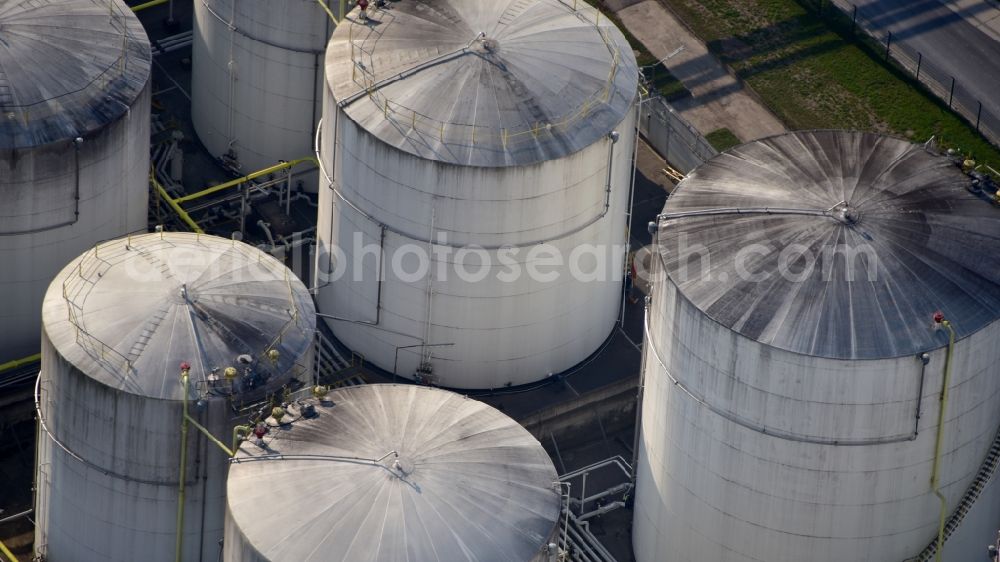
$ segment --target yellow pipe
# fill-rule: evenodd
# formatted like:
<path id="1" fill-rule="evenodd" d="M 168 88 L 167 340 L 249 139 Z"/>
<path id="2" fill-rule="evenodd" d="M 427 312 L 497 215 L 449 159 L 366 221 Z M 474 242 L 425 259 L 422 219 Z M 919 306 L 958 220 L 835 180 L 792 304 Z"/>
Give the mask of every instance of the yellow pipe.
<path id="1" fill-rule="evenodd" d="M 181 456 L 179 490 L 177 518 L 177 528 L 175 542 L 175 562 L 181 562 L 182 558 L 186 465 L 187 437 L 189 423 L 199 430 L 211 441 L 223 450 L 230 458 L 235 456 L 235 453 L 238 449 L 238 441 L 240 433 L 249 434 L 251 427 L 244 425 L 234 427 L 233 435 L 233 448 L 229 449 L 208 430 L 191 417 L 188 412 L 188 387 L 189 372 L 186 368 L 181 371 L 182 390 L 182 409 L 183 413 L 181 431 Z"/>
<path id="2" fill-rule="evenodd" d="M 949 332 L 949 342 L 947 347 L 942 388 L 939 398 L 940 403 L 931 480 L 931 486 L 934 494 L 940 501 L 939 523 L 935 555 L 935 561 L 940 562 L 944 540 L 944 533 L 947 514 L 947 505 L 946 498 L 940 490 L 939 483 L 940 476 L 939 471 L 941 452 L 943 441 L 945 414 L 948 400 L 951 366 L 955 341 L 955 331 L 948 320 L 943 320 L 942 324 Z"/>
<path id="3" fill-rule="evenodd" d="M 218 439 L 208 430 L 187 414 L 185 414 L 187 417 L 187 421 L 197 429 L 203 433 L 208 439 L 222 449 L 226 453 L 228 457 L 232 457 L 236 454 Z"/>
<path id="4" fill-rule="evenodd" d="M 182 412 L 180 461 L 178 493 L 178 505 L 176 519 L 175 554 L 175 562 L 182 562 L 182 555 L 184 520 L 186 468 L 187 446 L 188 418 L 188 379 L 189 371 L 186 367 L 181 370 L 182 394 Z"/>
<path id="5" fill-rule="evenodd" d="M 333 14 L 325 3 L 321 0 L 316 1 L 327 14 L 334 23 L 339 23 L 339 19 Z M 344 0 L 340 0 L 340 6 L 341 20 L 344 12 Z"/>
<path id="6" fill-rule="evenodd" d="M 18 560 L 2 541 L 0 541 L 0 552 L 11 562 L 18 562 Z"/>
<path id="7" fill-rule="evenodd" d="M 150 177 L 150 181 L 159 194 L 161 198 L 167 202 L 181 220 L 185 223 L 195 232 L 200 234 L 205 232 L 201 228 L 179 204 L 177 200 L 173 199 L 156 179 L 151 169 Z"/>
<path id="8" fill-rule="evenodd" d="M 26 365 L 39 361 L 41 356 L 37 353 L 26 357 L 10 361 L 0 364 L 0 374 L 10 370 Z"/>
<path id="9" fill-rule="evenodd" d="M 289 168 L 305 162 L 310 162 L 318 166 L 318 162 L 315 157 L 306 157 L 278 164 L 252 173 L 247 175 L 206 189 L 201 191 L 172 200 L 174 203 L 179 204 L 200 198 L 246 182 L 271 173 Z"/>
<path id="10" fill-rule="evenodd" d="M 130 9 L 134 12 L 138 12 L 142 10 L 164 4 L 170 0 L 152 0 L 133 7 Z"/>
<path id="11" fill-rule="evenodd" d="M 233 432 L 233 442 L 232 446 L 233 458 L 239 449 L 239 445 L 242 439 L 247 437 L 251 433 L 253 428 L 247 425 L 235 426 Z"/>

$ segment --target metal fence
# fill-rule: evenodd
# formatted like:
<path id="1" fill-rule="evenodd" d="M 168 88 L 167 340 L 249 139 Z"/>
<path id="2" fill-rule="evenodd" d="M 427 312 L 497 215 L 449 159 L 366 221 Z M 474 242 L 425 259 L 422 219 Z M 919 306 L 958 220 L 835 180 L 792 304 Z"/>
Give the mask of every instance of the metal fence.
<path id="1" fill-rule="evenodd" d="M 985 107 L 980 100 L 957 81 L 943 61 L 937 60 L 933 54 L 924 54 L 896 41 L 891 32 L 879 29 L 868 17 L 878 17 L 863 7 L 859 7 L 848 0 L 817 0 L 821 16 L 843 18 L 846 25 L 862 30 L 884 48 L 885 59 L 892 59 L 950 107 L 964 118 L 991 142 L 1000 146 L 1000 117 Z M 829 8 L 830 3 L 840 10 Z"/>
<path id="2" fill-rule="evenodd" d="M 662 97 L 654 96 L 642 100 L 640 110 L 640 132 L 654 149 L 673 167 L 685 175 L 702 163 L 718 154 L 712 146 L 697 130 L 678 115 L 675 111 Z"/>

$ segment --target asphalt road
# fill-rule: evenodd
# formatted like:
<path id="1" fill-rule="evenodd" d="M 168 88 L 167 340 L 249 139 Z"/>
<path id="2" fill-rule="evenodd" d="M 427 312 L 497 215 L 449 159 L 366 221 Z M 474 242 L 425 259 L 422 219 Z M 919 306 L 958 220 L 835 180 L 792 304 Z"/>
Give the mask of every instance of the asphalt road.
<path id="1" fill-rule="evenodd" d="M 877 31 L 891 31 L 893 44 L 905 44 L 910 50 L 922 53 L 925 61 L 954 76 L 956 80 L 956 97 L 963 88 L 961 100 L 968 106 L 970 97 L 982 103 L 984 115 L 988 110 L 1000 121 L 1000 43 L 980 30 L 965 18 L 971 12 L 984 12 L 997 9 L 984 0 L 972 3 L 958 13 L 949 8 L 940 0 L 850 0 L 858 6 L 859 14 L 869 21 L 869 27 Z M 844 0 L 838 0 L 838 4 L 845 5 Z M 974 104 L 970 111 L 977 110 Z"/>

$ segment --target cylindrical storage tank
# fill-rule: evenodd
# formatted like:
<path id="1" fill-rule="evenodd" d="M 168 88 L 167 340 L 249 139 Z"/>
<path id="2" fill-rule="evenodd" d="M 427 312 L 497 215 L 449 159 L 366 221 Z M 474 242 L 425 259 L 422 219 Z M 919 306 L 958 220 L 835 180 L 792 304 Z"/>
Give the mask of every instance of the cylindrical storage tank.
<path id="1" fill-rule="evenodd" d="M 515 421 L 486 404 L 448 391 L 412 385 L 362 385 L 333 391 L 320 404 L 313 399 L 288 407 L 287 425 L 272 429 L 261 444 L 244 441 L 229 471 L 224 561 L 230 562 L 340 562 L 471 561 L 510 562 L 555 560 L 556 548 L 548 546 L 557 539 L 562 499 L 555 467 L 538 441 Z M 303 406 L 315 408 L 314 417 L 306 418 Z"/>
<path id="2" fill-rule="evenodd" d="M 632 51 L 620 32 L 581 1 L 579 11 L 557 0 L 482 2 L 478 0 L 417 0 L 370 13 L 368 25 L 353 20 L 338 26 L 328 47 L 323 119 L 318 152 L 322 166 L 317 262 L 318 306 L 341 341 L 387 371 L 454 388 L 491 388 L 529 383 L 577 364 L 597 349 L 615 326 L 620 306 L 627 209 L 635 143 L 637 68 Z"/>
<path id="3" fill-rule="evenodd" d="M 128 7 L 119 0 L 22 1 L 5 2 L 0 14 L 0 178 L 3 202 L 0 206 L 0 329 L 0 363 L 39 353 L 42 299 L 49 283 L 66 263 L 99 241 L 146 229 L 148 190 L 151 50 L 144 29 Z"/>
<path id="4" fill-rule="evenodd" d="M 241 169 L 248 172 L 274 165 L 280 160 L 290 160 L 312 155 L 315 130 L 320 117 L 324 50 L 334 24 L 317 0 L 194 0 L 194 24 L 192 50 L 192 121 L 199 138 L 213 156 L 222 157 L 228 154 Z M 338 10 L 337 1 L 327 2 L 335 14 Z"/>
<path id="5" fill-rule="evenodd" d="M 659 220 L 653 262 L 654 286 L 646 318 L 642 408 L 633 540 L 637 561 L 904 561 L 937 539 L 942 508 L 934 489 L 946 499 L 945 516 L 950 516 L 977 475 L 1000 425 L 1000 345 L 1000 255 L 994 249 L 1000 236 L 1000 215 L 950 160 L 903 140 L 861 132 L 817 131 L 780 135 L 736 147 L 697 168 L 678 185 Z M 982 536 L 975 550 L 981 551 L 991 538 Z M 949 327 L 954 330 L 955 342 L 949 353 Z M 950 559 L 972 560 L 982 551 Z M 949 324 L 933 320 L 938 311 Z"/>
<path id="6" fill-rule="evenodd" d="M 232 240 L 185 233 L 156 233 L 105 242 L 67 265 L 50 286 L 44 303 L 42 369 L 35 394 L 39 424 L 35 549 L 49 560 L 175 561 L 180 483 L 184 482 L 180 560 L 217 560 L 221 552 L 227 455 L 190 423 L 182 449 L 184 399 L 180 364 L 190 365 L 187 408 L 192 418 L 228 447 L 235 427 L 311 366 L 315 311 L 308 291 L 280 262 L 254 248 Z M 180 477 L 181 451 L 186 449 L 185 478 Z"/>

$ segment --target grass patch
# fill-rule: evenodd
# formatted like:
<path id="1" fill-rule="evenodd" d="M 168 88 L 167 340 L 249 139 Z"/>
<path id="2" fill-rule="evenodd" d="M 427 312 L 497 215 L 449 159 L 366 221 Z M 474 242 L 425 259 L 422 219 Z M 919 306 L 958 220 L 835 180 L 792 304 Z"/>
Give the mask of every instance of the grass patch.
<path id="1" fill-rule="evenodd" d="M 820 0 L 664 0 L 708 45 L 710 50 L 733 68 L 760 96 L 768 107 L 791 129 L 835 128 L 866 130 L 898 135 L 921 143 L 934 135 L 942 146 L 958 149 L 995 168 L 1000 164 L 1000 152 L 961 118 L 894 64 L 883 60 L 884 50 L 861 33 L 852 34 L 849 19 L 844 23 L 828 4 L 823 18 L 816 11 Z"/>
<path id="2" fill-rule="evenodd" d="M 652 90 L 660 94 L 669 101 L 691 95 L 687 88 L 663 65 L 658 63 L 658 59 L 624 26 L 616 14 L 607 9 L 600 0 L 586 0 L 587 3 L 601 12 L 602 16 L 613 22 L 622 33 L 635 53 L 637 63 L 647 80 Z"/>
<path id="3" fill-rule="evenodd" d="M 719 152 L 722 152 L 740 144 L 743 142 L 731 131 L 727 128 L 719 128 L 705 135 L 706 140 Z"/>

